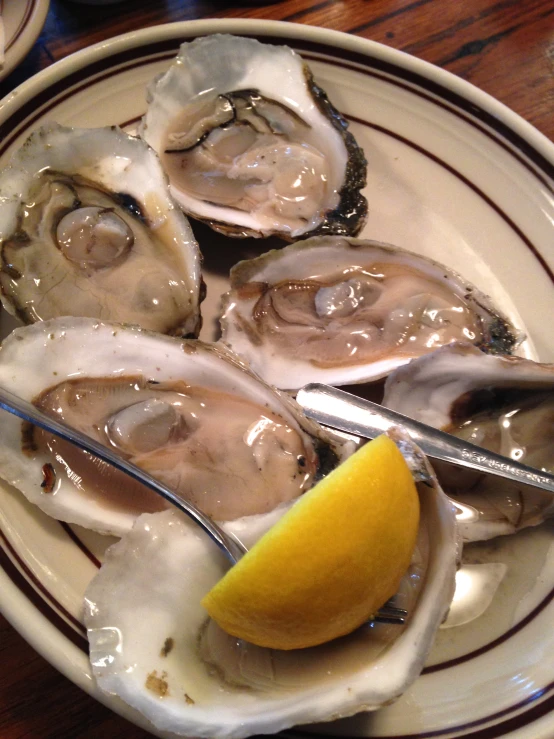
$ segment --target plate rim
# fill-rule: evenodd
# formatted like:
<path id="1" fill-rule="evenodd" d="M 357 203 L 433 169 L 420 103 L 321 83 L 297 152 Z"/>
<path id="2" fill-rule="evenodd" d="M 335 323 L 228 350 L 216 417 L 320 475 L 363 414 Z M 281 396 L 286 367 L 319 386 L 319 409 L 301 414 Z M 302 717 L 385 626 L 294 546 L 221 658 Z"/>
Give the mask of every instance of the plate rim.
<path id="1" fill-rule="evenodd" d="M 264 37 L 271 35 L 293 44 L 295 40 L 308 41 L 343 50 L 348 50 L 363 57 L 372 57 L 413 72 L 422 78 L 435 82 L 499 120 L 537 151 L 550 166 L 554 167 L 554 143 L 521 116 L 489 94 L 450 72 L 418 58 L 375 41 L 358 37 L 344 32 L 282 21 L 271 21 L 248 19 L 209 19 L 168 23 L 118 35 L 75 52 L 42 70 L 21 84 L 5 97 L 0 112 L 0 125 L 29 99 L 45 87 L 94 62 L 143 45 L 146 40 L 150 42 L 175 41 L 177 45 L 182 32 L 182 42 L 192 37 L 216 33 L 231 33 Z M 64 642 L 65 650 L 56 653 L 55 641 L 39 639 L 40 629 L 32 629 L 35 621 L 52 628 L 50 623 L 27 596 L 23 593 L 0 567 L 0 610 L 14 627 L 49 663 L 94 698 L 137 725 L 151 731 L 152 727 L 132 710 L 100 692 L 82 664 L 88 665 L 88 660 L 75 658 L 75 653 L 84 658 L 84 652 L 57 631 L 55 636 Z M 538 739 L 549 739 L 554 722 L 553 713 L 543 732 L 531 734 Z M 48 11 L 49 0 L 37 0 L 39 7 L 43 2 Z M 5 593 L 17 593 L 13 600 L 6 599 Z M 531 730 L 538 722 L 534 722 L 519 731 Z M 537 719 L 541 723 L 548 718 L 548 714 Z M 77 650 L 72 657 L 64 653 Z"/>
<path id="2" fill-rule="evenodd" d="M 55 62 L 23 82 L 4 98 L 4 104 L 0 113 L 0 123 L 4 120 L 16 100 L 21 103 L 50 81 L 54 81 L 95 61 L 143 45 L 145 38 L 153 42 L 178 39 L 177 30 L 184 29 L 183 41 L 194 35 L 200 36 L 216 33 L 232 33 L 259 36 L 273 36 L 294 40 L 310 41 L 354 52 L 366 57 L 370 55 L 414 73 L 449 90 L 491 115 L 531 144 L 554 167 L 554 143 L 527 120 L 490 94 L 451 72 L 410 54 L 373 40 L 355 36 L 346 32 L 283 21 L 250 19 L 222 19 L 216 18 L 166 23 L 120 34 L 78 50 Z M 49 4 L 49 0 L 35 0 L 39 3 Z"/>

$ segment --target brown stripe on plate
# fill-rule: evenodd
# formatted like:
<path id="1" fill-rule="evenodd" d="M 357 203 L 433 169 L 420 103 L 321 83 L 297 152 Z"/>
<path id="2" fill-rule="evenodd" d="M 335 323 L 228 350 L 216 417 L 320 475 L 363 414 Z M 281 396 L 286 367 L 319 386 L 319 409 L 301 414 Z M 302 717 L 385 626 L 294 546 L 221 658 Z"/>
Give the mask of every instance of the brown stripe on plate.
<path id="1" fill-rule="evenodd" d="M 21 19 L 20 23 L 13 36 L 8 40 L 6 44 L 5 51 L 8 51 L 16 42 L 22 34 L 37 4 L 38 0 L 31 0 L 26 6 L 23 18 Z"/>
<path id="2" fill-rule="evenodd" d="M 369 66 L 399 78 L 447 101 L 459 109 L 453 110 L 442 102 L 387 77 L 381 77 L 389 83 L 404 87 L 413 94 L 419 94 L 478 128 L 525 165 L 542 183 L 552 187 L 515 152 L 489 131 L 475 123 L 476 118 L 509 142 L 550 178 L 554 178 L 554 165 L 518 134 L 491 114 L 440 84 L 416 73 L 368 54 L 353 52 L 323 44 L 290 38 L 290 43 L 301 50 L 307 50 L 319 54 L 340 56 L 364 67 Z M 55 96 L 65 91 L 68 98 L 73 92 L 67 92 L 68 85 L 76 85 L 87 77 L 105 72 L 104 77 L 108 77 L 121 70 L 125 63 L 131 69 L 154 61 L 153 56 L 167 53 L 176 54 L 178 39 L 171 39 L 128 50 L 97 61 L 52 84 L 16 111 L 0 128 L 0 137 L 4 136 L 36 110 L 38 105 L 44 105 Z M 442 736 L 473 728 L 533 704 L 529 710 L 489 727 L 462 734 L 469 739 L 494 739 L 509 731 L 514 731 L 543 716 L 554 708 L 554 696 L 550 696 L 537 705 L 536 701 L 553 690 L 554 683 L 536 691 L 524 701 L 504 710 L 459 726 L 411 735 L 402 735 L 402 739 L 419 739 Z M 78 634 L 50 607 L 0 548 L 0 564 L 21 591 L 60 631 L 86 653 L 83 636 L 77 644 Z M 471 187 L 495 209 L 531 249 L 551 278 L 552 274 L 537 251 L 517 227 L 494 203 L 463 176 L 425 150 L 420 149 Z M 499 639 L 504 640 L 528 623 L 552 601 L 553 593 L 519 624 Z M 248 34 L 276 44 L 286 43 L 287 39 L 264 34 Z M 63 608 L 37 580 L 36 585 L 64 612 Z M 286 735 L 313 737 L 313 734 L 291 731 Z M 80 541 L 80 548 L 94 562 L 92 553 Z M 42 111 L 26 122 L 26 128 L 46 111 Z M 443 664 L 448 666 L 472 658 L 469 656 Z M 336 59 L 323 58 L 322 62 L 341 65 Z M 137 60 L 138 52 L 147 53 L 150 58 Z M 3 154 L 18 133 L 0 149 Z M 427 672 L 433 672 L 444 667 L 440 665 L 428 668 Z M 13 553 L 23 570 L 27 569 L 17 554 Z M 472 654 L 482 653 L 492 646 L 488 645 Z M 379 127 L 364 121 L 353 119 L 364 125 Z M 411 142 L 404 140 L 410 146 L 419 148 Z M 117 71 L 113 69 L 114 64 L 121 66 Z M 392 132 L 381 129 L 385 133 L 395 136 Z M 29 571 L 30 580 L 36 580 Z M 471 116 L 462 115 L 460 109 Z M 70 620 L 76 621 L 69 613 Z M 500 643 L 497 639 L 492 645 Z"/>
<path id="3" fill-rule="evenodd" d="M 88 656 L 88 641 L 85 635 L 86 631 L 84 626 L 67 611 L 49 592 L 30 570 L 12 546 L 2 530 L 0 530 L 0 566 L 20 591 L 43 616 L 63 635 Z M 74 624 L 74 627 L 69 624 L 66 618 Z M 12 559 L 17 563 L 17 567 Z"/>
<path id="4" fill-rule="evenodd" d="M 469 114 L 473 119 L 477 119 L 508 141 L 545 173 L 550 180 L 554 180 L 554 163 L 546 158 L 539 152 L 525 139 L 491 113 L 441 84 L 418 73 L 372 55 L 371 53 L 364 54 L 340 48 L 333 47 L 320 43 L 294 39 L 290 41 L 298 48 L 325 55 L 332 54 L 360 65 L 381 71 L 410 83 L 449 102 L 457 108 Z M 284 43 L 283 39 L 263 35 L 264 39 L 272 43 Z M 432 102 L 438 103 L 433 97 L 425 96 Z M 417 94 L 412 88 L 406 88 Z M 453 114 L 459 111 L 452 110 Z"/>
<path id="5" fill-rule="evenodd" d="M 535 702 L 554 690 L 554 681 L 543 688 L 537 689 L 527 698 L 513 706 L 467 723 L 435 730 L 412 734 L 385 735 L 387 736 L 370 735 L 370 739 L 430 739 L 434 737 L 451 736 L 457 739 L 498 739 L 529 724 L 541 718 L 554 709 L 554 694 L 539 703 Z M 290 737 L 296 739 L 313 739 L 318 735 L 300 730 L 292 729 L 282 733 L 280 737 Z M 476 727 L 503 717 L 520 710 L 529 705 L 533 705 L 530 709 L 487 727 L 472 731 Z M 339 739 L 360 739 L 360 737 L 341 734 Z M 319 738 L 331 739 L 336 735 L 326 734 L 320 734 Z"/>
<path id="6" fill-rule="evenodd" d="M 538 603 L 525 617 L 511 628 L 491 642 L 473 651 L 459 657 L 424 668 L 422 674 L 429 674 L 458 665 L 476 658 L 495 648 L 509 639 L 531 623 L 554 599 L 554 587 L 543 600 Z"/>
<path id="7" fill-rule="evenodd" d="M 88 548 L 68 523 L 60 521 L 60 525 L 74 543 L 92 563 L 97 569 L 100 569 L 101 563 L 98 559 Z"/>
<path id="8" fill-rule="evenodd" d="M 368 69 L 362 69 L 358 66 L 336 60 L 329 60 L 321 56 L 302 53 L 303 58 L 315 61 L 320 61 L 352 71 L 370 76 L 407 91 L 431 103 L 457 117 L 486 136 L 506 151 L 537 178 L 550 192 L 554 192 L 554 183 L 543 176 L 542 170 L 538 170 L 515 149 L 500 138 L 487 127 L 470 115 L 463 112 L 458 108 L 446 103 L 423 91 L 386 74 L 381 74 Z M 554 176 L 554 172 L 549 176 Z"/>
<path id="9" fill-rule="evenodd" d="M 28 101 L 22 105 L 0 125 L 0 156 L 2 156 L 24 129 L 28 128 L 42 116 L 61 102 L 69 98 L 79 89 L 78 84 L 82 83 L 86 86 L 110 77 L 117 73 L 148 64 L 156 60 L 157 56 L 169 59 L 176 54 L 176 42 L 172 40 L 159 44 L 161 51 L 153 53 L 147 58 L 136 59 L 136 49 L 131 49 L 98 60 L 56 81 L 44 88 Z M 22 129 L 17 129 L 24 120 L 26 126 Z"/>
<path id="10" fill-rule="evenodd" d="M 401 135 L 381 126 L 347 114 L 346 118 L 357 123 L 374 129 L 398 140 L 427 157 L 448 171 L 472 190 L 494 210 L 518 236 L 532 253 L 553 283 L 554 281 L 554 273 L 544 258 L 530 240 L 507 214 L 487 195 L 464 175 L 446 162 L 431 152 Z"/>
<path id="11" fill-rule="evenodd" d="M 0 538 L 3 542 L 4 550 L 5 555 L 9 554 L 21 569 L 30 584 L 34 585 L 35 589 L 42 593 L 74 627 L 78 632 L 85 633 L 85 628 L 82 623 L 69 612 L 50 592 L 36 576 L 19 555 L 15 548 L 12 545 L 4 532 L 0 528 Z"/>
<path id="12" fill-rule="evenodd" d="M 7 137 L 0 148 L 0 157 L 23 131 L 14 129 L 16 125 L 26 118 L 25 111 L 29 108 L 36 112 L 31 119 L 26 121 L 27 128 L 46 113 L 90 83 L 90 75 L 103 72 L 92 82 L 96 83 L 121 72 L 122 68 L 120 64 L 106 66 L 106 62 L 122 56 L 127 63 L 125 70 L 132 69 L 152 63 L 154 54 L 137 60 L 133 49 L 101 60 L 59 81 L 40 93 L 22 107 L 0 127 L 0 139 L 6 130 L 12 130 L 12 135 Z M 417 144 L 394 132 L 371 122 L 347 115 L 349 119 L 387 134 L 393 137 L 428 157 L 450 172 L 482 198 L 509 226 L 527 246 L 548 276 L 554 283 L 554 273 L 536 247 L 514 222 L 494 201 L 467 178 L 443 160 Z M 554 191 L 551 185 L 534 171 L 524 159 L 485 129 L 475 126 L 509 152 L 545 185 Z M 174 46 L 171 53 L 157 50 L 155 56 L 171 59 L 175 52 Z M 421 96 L 455 114 L 458 112 L 428 96 Z M 345 66 L 332 59 L 325 59 L 324 62 L 335 66 Z M 419 94 L 417 90 L 401 85 L 405 89 L 413 94 Z M 463 120 L 474 125 L 474 121 L 460 115 Z M 46 107 L 40 107 L 43 99 L 50 102 Z M 72 88 L 67 91 L 67 84 L 73 77 Z M 384 77 L 380 78 L 395 85 L 394 80 Z M 346 67 L 355 71 L 361 71 L 356 68 Z M 155 44 L 154 48 L 159 49 L 160 44 Z M 163 45 L 175 43 L 165 41 Z M 122 126 L 130 125 L 127 120 Z M 554 176 L 554 165 L 551 169 Z M 59 96 L 65 90 L 65 95 Z M 14 120 L 14 126 L 9 125 Z"/>
<path id="13" fill-rule="evenodd" d="M 481 198 L 497 213 L 518 236 L 533 254 L 550 278 L 554 283 L 554 274 L 541 255 L 528 238 L 506 213 L 472 182 L 450 165 L 424 148 L 397 133 L 378 125 L 353 116 L 346 117 L 358 124 L 372 128 L 396 139 L 427 157 L 448 171 L 476 193 Z M 451 667 L 455 665 L 469 660 L 493 648 L 513 635 L 531 621 L 531 616 L 489 644 L 473 652 L 468 653 L 456 659 L 427 668 L 424 672 L 433 672 Z M 100 563 L 69 526 L 64 525 L 66 532 L 86 556 L 99 568 Z M 150 56 L 136 60 L 134 53 L 124 69 L 131 69 L 151 63 L 154 59 Z M 67 92 L 64 97 L 51 102 L 52 107 L 81 89 L 90 83 L 90 79 L 84 79 L 80 85 Z M 122 68 L 110 66 L 104 73 L 94 81 L 102 81 L 120 72 Z M 553 592 L 532 612 L 536 615 L 552 600 Z M 120 123 L 124 127 L 136 122 L 140 119 L 136 118 Z M 163 52 L 162 58 L 172 58 L 174 54 L 173 49 L 171 53 Z M 324 61 L 332 65 L 335 63 L 333 59 Z M 44 115 L 44 108 L 37 116 Z M 5 146 L 0 152 L 3 153 Z"/>
<path id="14" fill-rule="evenodd" d="M 554 164 L 537 151 L 529 142 L 492 114 L 441 84 L 420 74 L 379 58 L 369 53 L 360 53 L 321 43 L 297 39 L 289 39 L 261 33 L 250 34 L 245 33 L 241 35 L 262 38 L 266 43 L 282 44 L 288 42 L 301 51 L 308 51 L 328 57 L 320 60 L 338 66 L 342 66 L 334 56 L 350 61 L 365 68 L 355 67 L 354 71 L 371 73 L 367 68 L 380 71 L 421 88 L 417 90 L 388 77 L 382 79 L 423 97 L 454 114 L 480 130 L 508 151 L 545 184 L 553 192 Z M 135 61 L 137 67 L 153 60 L 136 58 L 138 53 L 151 57 L 168 53 L 175 55 L 179 45 L 185 38 L 180 36 L 174 39 L 152 42 L 105 57 L 89 64 L 49 86 L 17 110 L 0 128 L 0 139 L 4 138 L 22 120 L 40 105 L 50 100 L 52 96 L 85 78 L 126 62 Z M 546 181 L 523 159 L 502 141 L 491 134 L 491 130 L 508 141 L 552 181 Z M 422 90 L 449 102 L 455 109 L 449 107 L 429 95 L 425 95 Z M 476 119 L 488 127 L 477 126 Z M 198 36 L 189 36 L 186 40 L 191 41 Z M 460 110 L 470 115 L 461 115 Z M 5 145 L 0 152 L 5 151 Z"/>
<path id="15" fill-rule="evenodd" d="M 506 213 L 485 193 L 464 175 L 439 157 L 418 144 L 387 128 L 352 115 L 344 114 L 345 118 L 359 125 L 371 128 L 391 137 L 422 154 L 449 172 L 477 194 L 488 206 L 496 212 L 523 242 L 539 263 L 544 271 L 554 284 L 554 272 L 541 254 L 531 241 L 515 223 L 510 216 Z M 136 124 L 140 121 L 141 116 L 118 123 L 123 129 Z"/>

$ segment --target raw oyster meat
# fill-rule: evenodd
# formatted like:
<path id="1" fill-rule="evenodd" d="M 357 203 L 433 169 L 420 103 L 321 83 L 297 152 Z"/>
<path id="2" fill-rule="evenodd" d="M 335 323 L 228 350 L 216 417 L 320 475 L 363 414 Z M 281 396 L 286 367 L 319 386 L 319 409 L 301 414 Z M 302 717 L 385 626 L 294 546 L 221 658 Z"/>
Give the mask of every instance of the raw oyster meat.
<path id="1" fill-rule="evenodd" d="M 222 520 L 270 511 L 295 499 L 353 448 L 353 444 L 334 440 L 303 415 L 294 401 L 263 383 L 229 352 L 195 340 L 181 340 L 129 327 L 81 318 L 62 318 L 15 330 L 0 347 L 0 385 L 71 425 L 116 449 L 119 453 L 181 493 L 214 518 Z M 120 535 L 129 529 L 139 513 L 166 508 L 166 502 L 128 477 L 65 442 L 11 416 L 3 419 L 0 428 L 0 475 L 51 516 L 105 533 Z"/>
<path id="2" fill-rule="evenodd" d="M 385 384 L 384 405 L 427 424 L 446 430 L 463 439 L 528 465 L 554 473 L 554 364 L 543 364 L 519 357 L 490 356 L 467 344 L 453 344 L 412 362 L 391 374 Z M 488 475 L 434 463 L 445 491 L 452 496 L 458 508 L 458 522 L 465 541 L 479 540 L 512 533 L 524 527 L 538 524 L 554 514 L 554 503 L 550 494 L 524 484 L 507 481 Z"/>
<path id="3" fill-rule="evenodd" d="M 396 602 L 411 613 L 406 627 L 369 624 L 342 638 L 311 648 L 284 652 L 257 647 L 226 635 L 207 616 L 199 601 L 225 572 L 226 564 L 216 548 L 199 529 L 172 511 L 140 516 L 131 532 L 108 550 L 103 566 L 86 590 L 85 619 L 88 630 L 93 671 L 101 690 L 117 695 L 144 714 L 159 729 L 183 735 L 216 739 L 238 739 L 254 734 L 276 732 L 295 724 L 329 720 L 380 707 L 399 697 L 418 676 L 453 595 L 456 564 L 459 553 L 453 507 L 435 483 L 418 484 L 421 503 L 420 533 L 410 568 L 403 579 Z M 249 546 L 268 528 L 267 515 L 224 524 Z"/>
<path id="4" fill-rule="evenodd" d="M 199 305 L 201 288 L 200 253 L 188 221 L 169 195 L 167 179 L 154 152 L 140 138 L 129 136 L 116 127 L 92 129 L 71 129 L 52 123 L 44 126 L 31 135 L 0 175 L 0 285 L 3 305 L 25 323 L 66 315 L 86 316 L 135 324 L 164 333 L 196 336 L 200 327 Z"/>
<path id="5" fill-rule="evenodd" d="M 222 341 L 249 362 L 252 368 L 272 385 L 294 391 L 311 381 L 337 385 L 366 382 L 381 378 L 411 359 L 455 340 L 468 340 L 489 351 L 510 352 L 515 342 L 513 327 L 493 307 L 488 298 L 454 272 L 441 264 L 393 246 L 372 241 L 329 236 L 313 238 L 238 264 L 231 271 L 231 290 L 223 298 Z"/>
<path id="6" fill-rule="evenodd" d="M 276 234 L 291 240 L 313 233 L 330 233 L 354 235 L 362 228 L 367 212 L 367 202 L 360 192 L 366 181 L 366 163 L 364 155 L 347 129 L 347 123 L 316 84 L 308 67 L 297 54 L 288 47 L 263 44 L 253 39 L 224 35 L 213 35 L 183 44 L 175 61 L 166 74 L 151 83 L 148 94 L 149 106 L 141 127 L 141 135 L 157 151 L 170 178 L 172 193 L 185 212 L 205 221 L 216 230 L 231 236 L 265 236 Z"/>

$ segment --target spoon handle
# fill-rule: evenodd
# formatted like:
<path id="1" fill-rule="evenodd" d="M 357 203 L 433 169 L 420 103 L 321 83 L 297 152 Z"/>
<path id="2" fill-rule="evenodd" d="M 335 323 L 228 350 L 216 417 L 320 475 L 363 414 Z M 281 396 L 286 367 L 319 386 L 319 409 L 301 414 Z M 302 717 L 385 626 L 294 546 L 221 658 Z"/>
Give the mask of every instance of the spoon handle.
<path id="1" fill-rule="evenodd" d="M 528 466 L 459 439 L 453 436 L 372 402 L 362 399 L 344 391 L 318 383 L 312 383 L 307 385 L 298 392 L 296 399 L 307 415 L 322 424 L 333 427 L 349 433 L 371 439 L 395 426 L 402 427 L 428 456 L 460 466 L 491 474 L 513 481 L 524 483 L 554 493 L 554 475 Z"/>
<path id="2" fill-rule="evenodd" d="M 96 456 L 117 469 L 127 474 L 167 500 L 197 523 L 223 552 L 234 565 L 246 551 L 238 541 L 224 531 L 210 518 L 189 502 L 135 465 L 127 461 L 115 453 L 110 448 L 68 425 L 47 415 L 31 404 L 3 388 L 0 388 L 0 408 L 53 434 Z"/>

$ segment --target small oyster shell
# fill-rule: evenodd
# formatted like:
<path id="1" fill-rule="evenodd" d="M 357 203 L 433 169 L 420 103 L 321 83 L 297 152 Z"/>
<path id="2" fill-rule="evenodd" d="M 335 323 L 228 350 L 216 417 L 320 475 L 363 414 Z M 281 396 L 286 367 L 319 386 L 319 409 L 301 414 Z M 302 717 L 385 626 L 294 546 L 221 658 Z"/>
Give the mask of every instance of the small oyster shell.
<path id="1" fill-rule="evenodd" d="M 453 594 L 456 565 L 459 554 L 453 507 L 435 483 L 418 485 L 421 502 L 420 536 L 411 566 L 397 596 L 398 605 L 407 608 L 411 616 L 406 627 L 378 625 L 364 626 L 347 636 L 313 648 L 283 652 L 256 647 L 226 635 L 211 622 L 199 601 L 227 569 L 222 556 L 199 530 L 172 512 L 141 516 L 130 533 L 108 550 L 104 564 L 86 591 L 85 612 L 93 671 L 101 690 L 117 695 L 144 714 L 157 728 L 178 734 L 216 739 L 239 739 L 253 734 L 277 732 L 295 724 L 329 720 L 380 707 L 399 697 L 420 673 L 438 627 L 445 616 Z M 224 525 L 250 546 L 272 523 L 264 516 Z"/>
<path id="2" fill-rule="evenodd" d="M 541 364 L 523 358 L 487 355 L 468 344 L 453 344 L 416 360 L 392 373 L 386 381 L 383 405 L 435 427 L 444 429 L 470 442 L 546 471 L 554 472 L 554 364 Z M 535 488 L 439 463 L 434 463 L 442 485 L 458 506 L 458 523 L 465 541 L 480 540 L 514 532 L 525 527 L 538 524 L 554 514 L 552 496 Z"/>
<path id="3" fill-rule="evenodd" d="M 148 94 L 149 106 L 141 127 L 141 135 L 159 154 L 169 175 L 173 195 L 187 213 L 205 221 L 214 229 L 230 236 L 265 236 L 276 234 L 291 240 L 312 233 L 330 233 L 354 235 L 362 228 L 367 212 L 367 202 L 359 192 L 365 184 L 366 162 L 363 153 L 347 130 L 348 124 L 316 84 L 309 69 L 299 56 L 288 47 L 263 44 L 253 39 L 224 35 L 212 35 L 183 44 L 175 61 L 166 73 L 151 84 Z"/>
<path id="4" fill-rule="evenodd" d="M 384 377 L 397 367 L 444 344 L 461 339 L 469 340 L 489 351 L 509 352 L 515 343 L 514 328 L 491 305 L 490 300 L 456 273 L 441 264 L 394 246 L 366 240 L 337 237 L 315 237 L 237 264 L 231 271 L 231 290 L 223 297 L 222 341 L 247 360 L 255 371 L 271 384 L 293 391 L 312 381 L 338 385 L 366 382 Z"/>
<path id="5" fill-rule="evenodd" d="M 81 318 L 62 318 L 15 330 L 0 347 L 0 385 L 110 446 L 193 501 L 215 519 L 229 519 L 269 511 L 297 497 L 352 449 L 352 444 L 336 440 L 303 415 L 294 401 L 260 381 L 230 352 L 193 340 L 180 340 L 138 329 Z M 138 514 L 166 508 L 165 501 L 132 480 L 65 442 L 9 416 L 0 425 L 0 475 L 23 492 L 29 500 L 53 517 L 117 536 L 129 530 Z"/>
<path id="6" fill-rule="evenodd" d="M 201 297 L 200 252 L 187 220 L 169 195 L 167 179 L 154 152 L 140 139 L 126 134 L 118 128 L 74 129 L 52 123 L 44 126 L 31 135 L 0 175 L 0 286 L 3 305 L 25 323 L 66 315 L 79 315 L 136 324 L 148 329 L 180 335 L 197 335 L 200 327 L 199 305 Z"/>

